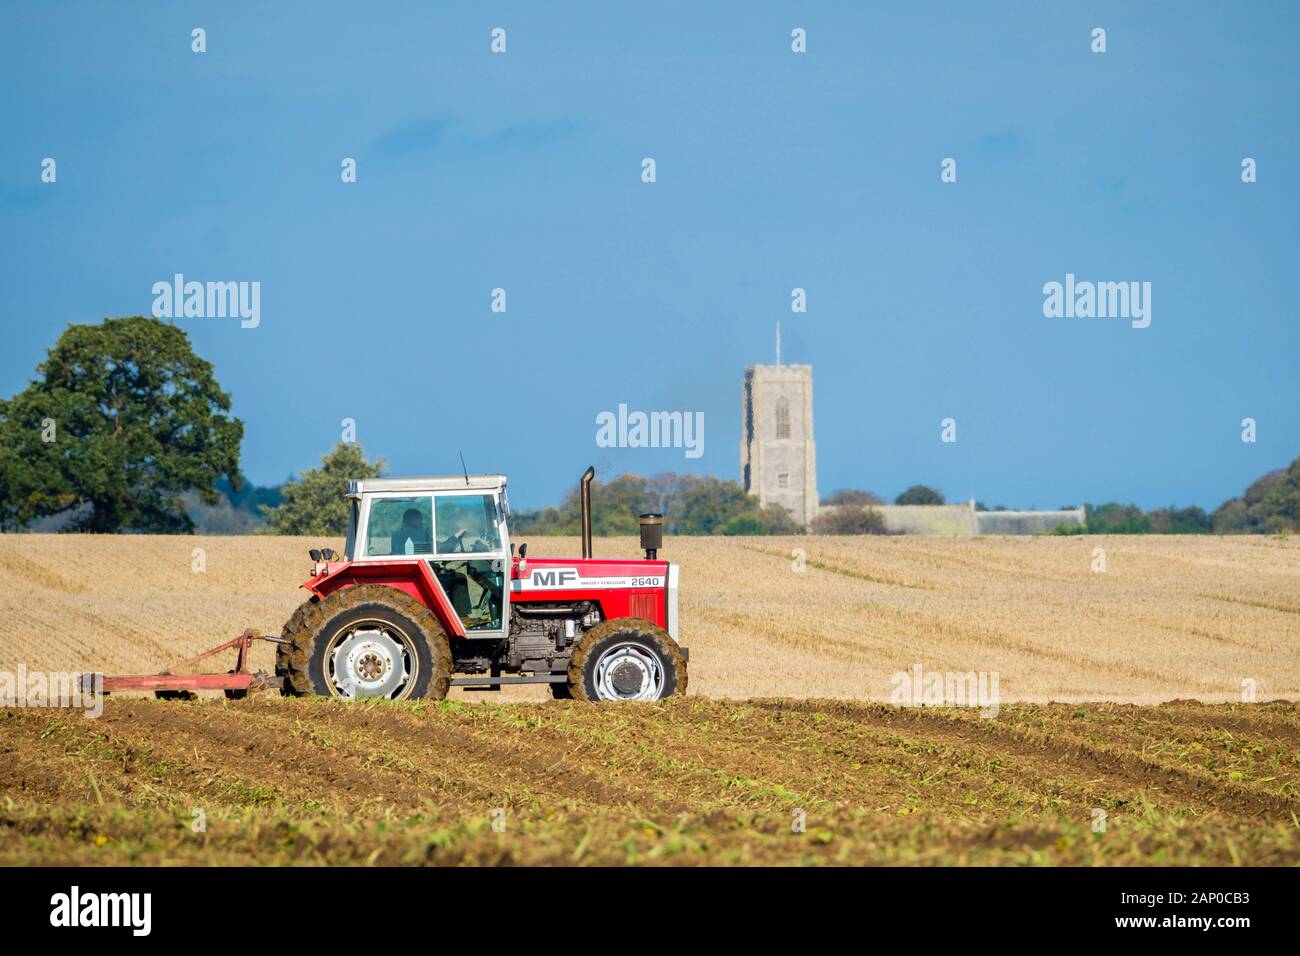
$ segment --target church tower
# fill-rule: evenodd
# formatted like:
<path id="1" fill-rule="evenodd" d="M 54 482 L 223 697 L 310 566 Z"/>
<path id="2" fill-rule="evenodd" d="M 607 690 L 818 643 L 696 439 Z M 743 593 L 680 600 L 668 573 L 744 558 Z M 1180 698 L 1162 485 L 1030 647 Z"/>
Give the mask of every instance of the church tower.
<path id="1" fill-rule="evenodd" d="M 745 370 L 742 392 L 742 435 L 740 451 L 741 481 L 746 491 L 757 496 L 762 505 L 783 505 L 795 520 L 806 525 L 817 515 L 819 501 L 816 484 L 815 449 L 813 434 L 812 369 L 811 365 L 781 365 L 778 327 L 777 365 L 754 365 Z"/>

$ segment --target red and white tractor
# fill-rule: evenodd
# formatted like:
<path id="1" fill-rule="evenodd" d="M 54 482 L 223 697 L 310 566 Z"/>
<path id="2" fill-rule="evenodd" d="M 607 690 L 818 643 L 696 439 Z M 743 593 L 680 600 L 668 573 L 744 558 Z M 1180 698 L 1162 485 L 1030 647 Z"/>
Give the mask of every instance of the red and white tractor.
<path id="1" fill-rule="evenodd" d="M 555 697 L 593 701 L 654 700 L 685 692 L 687 651 L 678 645 L 678 565 L 657 559 L 662 542 L 662 515 L 640 516 L 643 559 L 596 559 L 591 554 L 590 467 L 581 479 L 582 558 L 528 558 L 525 544 L 516 553 L 509 534 L 505 475 L 353 480 L 349 486 L 350 519 L 344 554 L 337 561 L 332 550 L 312 551 L 313 576 L 303 585 L 312 595 L 291 617 L 277 643 L 276 673 L 286 694 L 403 699 L 444 698 L 452 684 L 498 691 L 503 684 L 546 683 Z"/>

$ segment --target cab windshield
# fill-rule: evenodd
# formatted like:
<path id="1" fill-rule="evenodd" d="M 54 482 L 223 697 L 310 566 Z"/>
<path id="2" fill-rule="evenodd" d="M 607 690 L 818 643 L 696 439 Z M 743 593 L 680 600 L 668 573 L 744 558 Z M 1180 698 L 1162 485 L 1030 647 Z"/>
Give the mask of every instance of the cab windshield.
<path id="1" fill-rule="evenodd" d="M 501 549 L 499 522 L 494 495 L 457 495 L 437 497 L 435 505 L 435 526 L 438 539 L 437 553 L 442 554 L 473 552 L 495 552 Z"/>

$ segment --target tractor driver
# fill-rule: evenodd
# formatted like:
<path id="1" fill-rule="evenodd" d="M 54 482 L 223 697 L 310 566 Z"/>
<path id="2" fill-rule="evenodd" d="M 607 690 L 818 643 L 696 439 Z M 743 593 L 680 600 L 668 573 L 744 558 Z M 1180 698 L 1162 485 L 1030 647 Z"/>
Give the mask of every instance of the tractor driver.
<path id="1" fill-rule="evenodd" d="M 409 508 L 404 512 L 402 526 L 391 535 L 390 553 L 396 555 L 410 555 L 430 552 L 430 533 L 424 525 L 422 513 L 417 508 Z"/>
<path id="2" fill-rule="evenodd" d="M 440 541 L 438 549 L 439 553 L 446 553 L 463 552 L 467 550 L 482 550 L 484 546 L 480 542 L 476 542 L 471 548 L 466 548 L 463 540 L 471 529 L 463 527 L 450 536 Z"/>

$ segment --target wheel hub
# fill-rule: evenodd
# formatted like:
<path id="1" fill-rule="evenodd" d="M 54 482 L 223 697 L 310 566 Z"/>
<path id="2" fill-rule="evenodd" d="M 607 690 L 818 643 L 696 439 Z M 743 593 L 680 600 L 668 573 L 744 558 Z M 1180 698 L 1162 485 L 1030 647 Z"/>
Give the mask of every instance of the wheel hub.
<path id="1" fill-rule="evenodd" d="M 357 628 L 340 642 L 332 655 L 334 685 L 342 697 L 393 696 L 409 679 L 406 653 L 402 643 L 385 629 L 373 628 Z"/>
<path id="2" fill-rule="evenodd" d="M 372 652 L 365 652 L 357 662 L 357 670 L 362 679 L 373 681 L 380 677 L 388 663 Z"/>
<path id="3" fill-rule="evenodd" d="M 627 661 L 622 661 L 612 669 L 611 678 L 611 684 L 620 695 L 629 696 L 639 693 L 644 675 L 643 670 L 638 666 Z"/>
<path id="4" fill-rule="evenodd" d="M 658 658 L 649 650 L 636 643 L 629 642 L 614 645 L 601 654 L 595 665 L 595 680 L 597 697 L 602 700 L 657 700 L 663 695 L 664 681 L 664 670 Z"/>

